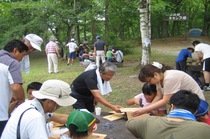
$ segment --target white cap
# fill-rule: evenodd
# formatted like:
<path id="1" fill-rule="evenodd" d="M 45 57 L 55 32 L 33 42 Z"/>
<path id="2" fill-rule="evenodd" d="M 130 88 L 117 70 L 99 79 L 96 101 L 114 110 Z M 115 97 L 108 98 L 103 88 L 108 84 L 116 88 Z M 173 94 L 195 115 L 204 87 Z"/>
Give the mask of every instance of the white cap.
<path id="1" fill-rule="evenodd" d="M 71 42 L 74 42 L 76 40 L 73 38 L 72 37 Z"/>
<path id="2" fill-rule="evenodd" d="M 37 35 L 35 34 L 29 34 L 25 36 L 25 37 L 31 44 L 33 48 L 38 50 L 41 51 L 41 46 L 43 42 L 43 39 Z"/>
<path id="3" fill-rule="evenodd" d="M 39 91 L 32 91 L 32 93 L 35 98 L 42 99 L 48 99 L 52 100 L 58 104 L 60 106 L 69 106 L 74 104 L 77 100 L 74 98 L 70 96 L 71 91 L 70 86 L 69 84 L 65 82 L 60 80 L 52 79 L 53 80 L 48 80 L 44 82 Z"/>

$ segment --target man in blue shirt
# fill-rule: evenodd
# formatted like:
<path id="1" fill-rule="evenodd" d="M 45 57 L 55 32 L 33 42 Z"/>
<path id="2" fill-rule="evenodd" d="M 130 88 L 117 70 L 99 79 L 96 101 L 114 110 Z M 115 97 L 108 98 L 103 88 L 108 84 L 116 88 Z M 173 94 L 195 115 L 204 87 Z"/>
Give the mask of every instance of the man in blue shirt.
<path id="1" fill-rule="evenodd" d="M 176 69 L 179 70 L 186 72 L 186 65 L 187 59 L 189 56 L 191 63 L 193 61 L 192 56 L 193 51 L 194 53 L 194 49 L 190 47 L 186 48 L 188 49 L 182 49 L 179 54 L 176 60 Z"/>

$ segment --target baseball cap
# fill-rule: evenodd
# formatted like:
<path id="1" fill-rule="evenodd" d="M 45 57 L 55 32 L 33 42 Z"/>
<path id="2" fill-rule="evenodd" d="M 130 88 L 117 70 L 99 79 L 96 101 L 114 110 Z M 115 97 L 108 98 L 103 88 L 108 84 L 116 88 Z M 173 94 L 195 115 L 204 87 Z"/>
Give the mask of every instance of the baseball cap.
<path id="1" fill-rule="evenodd" d="M 100 39 L 101 37 L 102 36 L 98 35 L 97 34 L 96 39 Z"/>
<path id="2" fill-rule="evenodd" d="M 32 93 L 35 98 L 42 99 L 49 99 L 55 101 L 58 105 L 63 106 L 69 106 L 73 104 L 77 101 L 76 99 L 70 96 L 71 91 L 70 86 L 69 84 L 63 81 L 54 79 L 52 79 L 44 82 L 39 91 L 33 91 Z"/>
<path id="3" fill-rule="evenodd" d="M 208 111 L 208 103 L 204 100 L 200 99 L 200 103 L 196 114 L 194 115 L 197 117 L 205 115 Z"/>
<path id="4" fill-rule="evenodd" d="M 76 40 L 73 38 L 70 40 L 73 42 Z"/>
<path id="5" fill-rule="evenodd" d="M 37 35 L 35 34 L 29 34 L 25 36 L 25 37 L 31 44 L 33 48 L 38 50 L 41 51 L 41 46 L 43 42 L 43 39 Z"/>
<path id="6" fill-rule="evenodd" d="M 70 124 L 72 124 L 76 126 L 77 126 L 77 130 L 76 131 L 80 132 L 84 132 L 89 130 L 89 127 L 93 126 L 95 124 L 96 120 L 94 116 L 90 113 L 85 111 L 75 110 L 72 112 L 71 112 L 69 116 L 66 125 L 67 123 L 67 127 L 69 127 Z"/>

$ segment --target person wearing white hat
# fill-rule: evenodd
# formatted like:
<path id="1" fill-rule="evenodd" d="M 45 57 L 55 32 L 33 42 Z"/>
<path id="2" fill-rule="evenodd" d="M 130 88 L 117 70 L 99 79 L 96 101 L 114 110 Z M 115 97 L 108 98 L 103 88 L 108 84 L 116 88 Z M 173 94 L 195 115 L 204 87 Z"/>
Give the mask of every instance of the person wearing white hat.
<path id="1" fill-rule="evenodd" d="M 63 81 L 59 80 L 51 79 L 53 80 L 48 80 L 44 82 L 39 91 L 33 91 L 32 93 L 35 98 L 33 100 L 29 101 L 26 102 L 17 107 L 17 108 L 13 113 L 10 118 L 2 134 L 2 135 L 1 139 L 21 139 L 48 139 L 48 133 L 46 127 L 46 123 L 45 114 L 47 113 L 56 111 L 60 106 L 69 106 L 73 104 L 77 101 L 76 99 L 70 96 L 71 91 L 70 86 L 69 84 Z"/>
<path id="2" fill-rule="evenodd" d="M 36 50 L 41 51 L 41 46 L 43 42 L 43 39 L 37 35 L 35 34 L 30 34 L 26 35 L 22 41 L 26 44 L 24 45 L 27 45 L 29 49 L 27 53 L 29 55 L 25 55 L 22 60 L 21 63 L 21 71 L 23 71 L 27 74 L 29 73 L 30 69 L 30 65 L 29 54 Z"/>
<path id="3" fill-rule="evenodd" d="M 75 44 L 75 40 L 73 37 L 71 40 L 66 46 L 69 47 L 68 61 L 67 64 L 68 66 L 71 60 L 71 64 L 74 64 L 74 60 L 76 57 L 76 51 L 78 47 L 76 43 Z"/>

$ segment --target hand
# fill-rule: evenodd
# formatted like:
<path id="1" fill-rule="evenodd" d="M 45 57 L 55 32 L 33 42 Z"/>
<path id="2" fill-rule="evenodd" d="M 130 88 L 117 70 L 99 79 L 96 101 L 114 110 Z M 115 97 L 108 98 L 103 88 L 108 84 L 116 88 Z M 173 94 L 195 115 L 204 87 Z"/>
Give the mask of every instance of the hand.
<path id="1" fill-rule="evenodd" d="M 140 108 L 136 111 L 132 112 L 131 116 L 132 115 L 134 117 L 141 115 L 145 113 L 142 109 L 143 108 Z"/>
<path id="2" fill-rule="evenodd" d="M 113 110 L 118 113 L 122 113 L 121 112 L 120 108 L 124 108 L 123 107 L 118 105 L 114 105 L 114 106 Z"/>
<path id="3" fill-rule="evenodd" d="M 10 115 L 14 109 L 18 106 L 19 101 L 15 100 L 11 102 L 9 106 L 8 114 Z"/>

